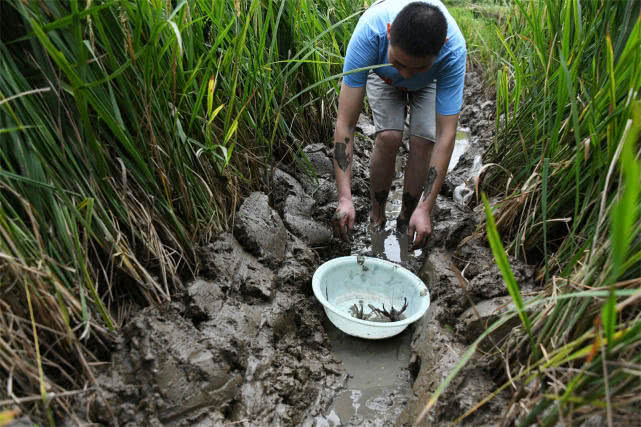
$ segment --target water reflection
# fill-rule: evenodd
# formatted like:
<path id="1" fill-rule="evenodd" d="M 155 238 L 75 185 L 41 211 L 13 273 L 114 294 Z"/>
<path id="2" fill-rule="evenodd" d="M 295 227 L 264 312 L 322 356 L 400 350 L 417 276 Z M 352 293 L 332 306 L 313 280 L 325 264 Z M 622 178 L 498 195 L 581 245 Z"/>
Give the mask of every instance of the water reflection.
<path id="1" fill-rule="evenodd" d="M 403 264 L 407 263 L 409 259 L 409 236 L 405 233 L 398 233 L 391 228 L 384 231 L 374 232 L 371 234 L 372 250 L 372 255 L 376 257 Z M 420 251 L 418 251 L 413 255 L 420 255 Z M 395 229 L 395 223 L 393 227 Z"/>

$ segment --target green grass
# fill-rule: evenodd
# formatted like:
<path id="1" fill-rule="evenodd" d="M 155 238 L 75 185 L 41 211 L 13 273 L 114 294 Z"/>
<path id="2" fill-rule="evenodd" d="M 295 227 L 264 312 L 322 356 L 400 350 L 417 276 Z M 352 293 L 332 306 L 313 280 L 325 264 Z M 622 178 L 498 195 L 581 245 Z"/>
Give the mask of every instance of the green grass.
<path id="1" fill-rule="evenodd" d="M 126 316 L 128 300 L 149 304 L 169 300 L 181 276 L 192 276 L 197 269 L 196 246 L 229 224 L 241 194 L 260 187 L 274 162 L 298 159 L 302 141 L 325 141 L 330 138 L 343 52 L 364 1 L 211 1 L 109 0 L 102 2 L 54 1 L 35 3 L 13 0 L 0 4 L 0 264 L 0 369 L 2 401 L 9 391 L 36 404 L 42 418 L 51 420 L 69 407 L 66 398 L 50 399 L 53 393 L 80 390 L 91 377 L 92 368 Z M 539 297 L 518 305 L 523 327 L 515 329 L 505 349 L 514 382 L 538 385 L 532 398 L 519 400 L 527 412 L 521 420 L 550 425 L 560 420 L 578 421 L 591 413 L 602 413 L 613 422 L 625 422 L 638 404 L 641 343 L 641 231 L 639 193 L 639 88 L 641 84 L 641 27 L 638 2 L 522 0 L 511 2 L 451 2 L 472 56 L 493 78 L 497 92 L 497 138 L 485 161 L 502 164 L 513 176 L 506 193 L 507 178 L 499 173 L 485 177 L 485 191 L 502 199 L 493 208 L 495 227 L 488 214 L 488 231 L 511 293 L 518 300 L 518 284 L 511 279 L 498 233 L 505 239 L 504 250 L 538 263 L 545 288 Z M 428 403 L 428 411 L 454 375 L 476 350 L 477 341 Z"/>
<path id="2" fill-rule="evenodd" d="M 533 249 L 544 252 L 541 246 L 544 224 L 553 235 L 552 246 L 559 249 L 557 257 L 568 257 L 589 243 L 598 200 L 612 156 L 616 150 L 628 116 L 630 90 L 639 87 L 639 65 L 635 53 L 638 46 L 638 30 L 630 34 L 639 16 L 632 9 L 633 3 L 622 4 L 616 8 L 599 7 L 600 2 L 583 6 L 583 20 L 576 16 L 570 1 L 563 10 L 556 10 L 558 5 L 550 5 L 549 12 L 538 3 L 517 2 L 515 7 L 522 9 L 512 13 L 506 27 L 516 35 L 503 35 L 505 51 L 510 61 L 499 72 L 497 79 L 497 141 L 487 160 L 498 161 L 516 172 L 514 184 L 525 183 L 527 188 L 518 190 L 518 196 L 511 199 L 498 221 L 499 229 L 512 233 L 514 244 L 510 247 L 517 255 Z M 557 184 L 549 187 L 547 217 L 543 222 L 541 210 L 531 208 L 540 205 L 541 175 L 544 157 L 549 159 L 549 179 Z M 609 27 L 618 29 L 616 47 L 603 35 Z M 561 221 L 565 218 L 573 218 L 567 238 L 560 237 L 566 232 Z M 517 211 L 524 206 L 530 206 L 527 216 L 518 216 Z M 497 175 L 495 181 L 500 187 L 506 180 Z M 547 24 L 542 25 L 553 18 L 559 21 Z M 559 33 L 561 28 L 567 28 L 566 33 Z M 616 48 L 616 68 L 614 54 L 612 48 Z"/>
<path id="3" fill-rule="evenodd" d="M 499 29 L 505 19 L 505 15 L 508 9 L 506 2 L 489 0 L 483 1 L 457 0 L 451 0 L 444 2 L 462 32 L 467 44 L 469 62 L 482 73 L 484 80 L 490 83 L 489 88 L 494 82 L 497 68 L 501 65 L 501 58 L 496 54 L 501 48 L 501 43 L 498 34 Z"/>
<path id="4" fill-rule="evenodd" d="M 3 26 L 0 42 L 0 255 L 0 373 L 4 383 L 11 371 L 11 391 L 16 397 L 39 395 L 50 419 L 67 408 L 64 397 L 47 404 L 52 393 L 81 389 L 91 378 L 91 367 L 126 316 L 128 300 L 149 304 L 169 300 L 181 276 L 189 277 L 197 272 L 196 247 L 213 234 L 228 227 L 242 193 L 262 187 L 274 162 L 297 160 L 303 141 L 326 141 L 333 131 L 332 119 L 339 79 L 329 79 L 296 97 L 311 84 L 341 73 L 343 52 L 364 2 L 353 0 L 340 2 L 300 0 L 178 1 L 109 0 L 104 2 L 50 1 L 41 4 L 13 0 L 0 5 Z M 8 388 L 2 387 L 0 395 L 3 401 Z"/>
<path id="5" fill-rule="evenodd" d="M 505 412 L 507 420 L 524 425 L 535 424 L 578 423 L 590 415 L 600 414 L 609 426 L 638 421 L 639 374 L 641 365 L 641 161 L 641 56 L 641 2 L 571 1 L 564 2 L 515 0 L 506 13 L 498 33 L 502 46 L 491 64 L 499 64 L 496 77 L 497 117 L 497 136 L 484 161 L 500 164 L 508 173 L 500 172 L 484 177 L 484 189 L 500 200 L 487 213 L 487 236 L 518 311 L 508 315 L 522 315 L 523 327 L 514 329 L 502 349 L 508 369 L 501 391 L 515 386 L 515 397 L 527 384 L 529 397 L 520 396 Z M 518 289 L 505 262 L 505 253 L 498 237 L 499 231 L 505 241 L 505 250 L 539 266 L 538 278 L 544 286 L 538 297 L 520 305 Z M 436 392 L 426 407 L 432 407 L 440 392 Z"/>

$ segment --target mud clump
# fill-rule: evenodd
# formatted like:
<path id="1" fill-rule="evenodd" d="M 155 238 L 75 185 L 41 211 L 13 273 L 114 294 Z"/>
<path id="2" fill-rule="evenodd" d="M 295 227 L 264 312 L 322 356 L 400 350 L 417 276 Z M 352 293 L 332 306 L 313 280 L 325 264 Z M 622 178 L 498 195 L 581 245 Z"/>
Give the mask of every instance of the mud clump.
<path id="1" fill-rule="evenodd" d="M 233 422 L 267 425 L 289 425 L 307 423 L 327 410 L 335 394 L 343 388 L 347 377 L 329 350 L 327 336 L 322 326 L 324 314 L 309 292 L 312 273 L 319 263 L 317 255 L 301 240 L 288 231 L 276 211 L 269 206 L 267 194 L 253 193 L 240 208 L 234 233 L 245 239 L 245 247 L 230 233 L 223 233 L 201 250 L 201 277 L 188 284 L 183 295 L 177 295 L 175 302 L 145 309 L 135 315 L 123 329 L 109 368 L 105 368 L 98 377 L 99 388 L 89 403 L 88 419 L 111 425 L 212 425 Z M 270 240 L 246 237 L 267 225 L 272 233 Z"/>
<path id="2" fill-rule="evenodd" d="M 258 257 L 260 261 L 271 267 L 277 267 L 285 259 L 285 253 L 287 234 L 285 226 L 278 213 L 271 208 L 268 203 L 268 196 L 260 192 L 254 192 L 241 205 L 234 227 L 234 236 L 254 255 Z"/>
<path id="3" fill-rule="evenodd" d="M 467 211 L 458 206 L 450 199 L 439 195 L 436 202 L 438 207 L 432 212 L 433 222 L 433 227 L 432 234 L 426 245 L 427 250 L 434 247 L 444 247 L 448 249 L 455 249 L 458 244 L 466 237 L 470 235 L 475 231 L 478 224 L 476 218 Z"/>
<path id="4" fill-rule="evenodd" d="M 469 304 L 466 298 L 465 290 L 461 286 L 455 272 L 451 267 L 452 259 L 448 251 L 441 248 L 431 250 L 426 259 L 419 276 L 426 284 L 430 292 L 430 297 L 432 301 L 437 301 L 440 306 L 444 308 L 434 315 L 434 318 L 445 327 L 453 327 L 458 316 L 466 310 Z"/>
<path id="5" fill-rule="evenodd" d="M 330 228 L 326 223 L 317 221 L 313 217 L 313 210 L 316 204 L 316 200 L 312 197 L 306 194 L 301 184 L 293 177 L 281 170 L 276 169 L 274 173 L 274 186 L 275 190 L 272 194 L 272 202 L 282 217 L 285 225 L 291 232 L 308 244 L 312 246 L 316 246 L 326 244 L 332 239 L 332 232 Z M 316 152 L 317 158 L 322 157 Z M 317 159 L 317 163 L 323 164 Z"/>
<path id="6" fill-rule="evenodd" d="M 466 76 L 464 92 L 464 105 L 459 116 L 459 124 L 470 129 L 472 138 L 472 142 L 476 142 L 486 150 L 489 146 L 493 139 L 495 131 L 495 118 L 496 106 L 494 96 L 488 97 L 487 85 L 482 79 L 478 71 L 474 70 L 469 70 Z"/>
<path id="7" fill-rule="evenodd" d="M 180 307 L 174 305 L 143 309 L 122 331 L 122 337 L 112 360 L 113 369 L 99 376 L 100 391 L 95 403 L 91 408 L 90 418 L 99 422 L 115 425 L 162 425 L 183 420 L 190 423 L 206 419 L 215 422 L 224 419 L 224 415 L 219 411 L 231 402 L 240 389 L 243 374 L 224 350 L 213 347 L 202 341 L 198 330 L 186 319 L 180 315 Z M 221 408 L 211 412 L 203 411 L 207 408 Z"/>
<path id="8" fill-rule="evenodd" d="M 217 279 L 223 292 L 227 294 L 238 294 L 247 298 L 255 298 L 266 300 L 271 298 L 274 286 L 274 273 L 262 264 L 253 256 L 247 253 L 232 235 L 225 233 L 218 237 L 217 240 L 208 245 L 205 250 L 201 250 L 203 265 L 202 274 Z M 284 254 L 287 246 L 284 244 L 282 250 Z M 193 288 L 193 283 L 189 288 Z"/>
<path id="9" fill-rule="evenodd" d="M 465 345 L 461 344 L 451 330 L 442 327 L 436 319 L 444 308 L 433 305 L 427 315 L 417 322 L 412 342 L 413 363 L 412 364 L 416 377 L 413 384 L 414 398 L 409 401 L 406 409 L 397 421 L 397 425 L 412 425 L 425 406 L 432 394 L 461 359 L 466 350 Z M 481 365 L 474 359 L 467 363 L 461 372 L 454 378 L 428 414 L 422 425 L 450 425 L 480 401 L 496 389 L 496 385 Z M 498 425 L 502 412 L 508 401 L 507 396 L 500 394 L 463 421 L 458 421 L 455 425 L 479 426 L 484 425 Z"/>

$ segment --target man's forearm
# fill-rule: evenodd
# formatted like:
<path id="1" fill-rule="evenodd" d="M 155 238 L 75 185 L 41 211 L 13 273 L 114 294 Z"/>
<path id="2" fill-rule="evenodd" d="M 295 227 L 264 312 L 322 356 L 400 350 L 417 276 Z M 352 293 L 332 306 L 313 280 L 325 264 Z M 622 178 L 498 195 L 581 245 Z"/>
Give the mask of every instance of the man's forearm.
<path id="1" fill-rule="evenodd" d="M 338 111 L 335 131 L 334 136 L 333 161 L 335 173 L 338 197 L 338 201 L 346 200 L 351 202 L 351 173 L 353 153 L 353 137 L 356 124 L 362 107 L 362 103 L 365 92 L 365 87 L 355 88 L 349 87 L 343 82 L 341 86 L 341 91 L 339 97 Z"/>
<path id="2" fill-rule="evenodd" d="M 451 123 L 448 128 L 437 131 L 437 140 L 431 157 L 423 192 L 417 208 L 424 209 L 429 215 L 432 210 L 439 192 L 444 182 L 454 146 L 456 133 L 456 126 L 454 123 L 454 129 L 451 129 Z"/>
<path id="3" fill-rule="evenodd" d="M 335 173 L 338 197 L 339 201 L 343 199 L 351 200 L 351 171 L 353 156 L 353 139 L 354 129 L 344 125 L 337 124 L 334 136 L 333 161 Z"/>

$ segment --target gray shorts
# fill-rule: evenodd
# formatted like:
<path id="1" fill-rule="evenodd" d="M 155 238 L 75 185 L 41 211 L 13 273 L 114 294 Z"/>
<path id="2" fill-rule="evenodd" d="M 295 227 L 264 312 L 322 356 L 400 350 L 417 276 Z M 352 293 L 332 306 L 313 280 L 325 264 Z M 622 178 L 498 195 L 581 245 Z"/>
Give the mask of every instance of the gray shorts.
<path id="1" fill-rule="evenodd" d="M 423 89 L 415 91 L 403 91 L 384 82 L 377 74 L 369 72 L 366 88 L 368 100 L 373 116 L 376 133 L 386 130 L 396 130 L 403 132 L 408 105 L 410 112 L 410 135 L 420 137 L 432 141 L 436 141 L 436 113 L 435 109 L 436 87 L 435 81 Z"/>

